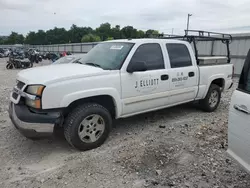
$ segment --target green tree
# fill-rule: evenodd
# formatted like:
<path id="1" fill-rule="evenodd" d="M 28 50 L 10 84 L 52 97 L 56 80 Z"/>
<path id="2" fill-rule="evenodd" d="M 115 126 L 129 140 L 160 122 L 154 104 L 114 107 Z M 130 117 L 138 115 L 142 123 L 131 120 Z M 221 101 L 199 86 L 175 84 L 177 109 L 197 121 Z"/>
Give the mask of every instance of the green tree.
<path id="1" fill-rule="evenodd" d="M 29 32 L 26 37 L 25 39 L 25 43 L 28 44 L 39 44 L 43 45 L 44 44 L 48 44 L 46 32 L 42 30 L 38 30 L 37 34 L 36 32 Z"/>
<path id="2" fill-rule="evenodd" d="M 96 33 L 99 37 L 100 35 L 101 40 L 103 41 L 107 40 L 108 37 L 112 35 L 111 26 L 109 23 L 104 23 L 99 26 L 101 27 L 96 28 Z"/>
<path id="3" fill-rule="evenodd" d="M 101 38 L 99 36 L 92 34 L 88 34 L 84 36 L 83 36 L 81 40 L 81 42 L 97 42 L 101 41 Z"/>
<path id="4" fill-rule="evenodd" d="M 32 45 L 36 44 L 36 32 L 32 31 L 28 33 L 25 39 L 25 43 L 27 44 L 31 44 Z"/>
<path id="5" fill-rule="evenodd" d="M 48 44 L 46 33 L 46 32 L 42 30 L 38 30 L 38 32 L 36 34 L 36 44 Z"/>
<path id="6" fill-rule="evenodd" d="M 156 35 L 159 35 L 159 31 L 155 30 L 152 30 L 150 29 L 146 31 L 146 37 L 152 37 Z"/>
<path id="7" fill-rule="evenodd" d="M 8 38 L 8 36 L 0 36 L 0 44 L 6 44 L 6 42 Z"/>
<path id="8" fill-rule="evenodd" d="M 141 30 L 138 30 L 137 33 L 137 37 L 135 38 L 144 38 L 145 36 L 145 32 Z"/>
<path id="9" fill-rule="evenodd" d="M 9 36 L 6 41 L 6 44 L 23 44 L 24 42 L 24 36 L 21 34 L 15 33 L 17 32 L 12 32 Z"/>
<path id="10" fill-rule="evenodd" d="M 121 32 L 120 27 L 121 26 L 117 25 L 111 29 L 111 37 L 112 35 L 114 39 L 120 39 L 121 37 Z"/>
<path id="11" fill-rule="evenodd" d="M 54 27 L 56 28 L 46 31 L 47 40 L 49 44 L 59 44 L 68 43 L 69 39 L 68 32 L 64 29 L 66 28 L 60 28 Z"/>
<path id="12" fill-rule="evenodd" d="M 114 38 L 113 37 L 109 37 L 105 40 L 114 40 Z"/>
<path id="13" fill-rule="evenodd" d="M 17 32 L 12 32 L 6 39 L 4 38 L 0 39 L 0 44 L 21 44 L 25 42 L 26 44 L 37 45 L 56 44 L 69 43 L 90 42 L 94 42 L 108 40 L 127 38 L 140 38 L 151 37 L 160 33 L 156 30 L 150 29 L 146 31 L 138 30 L 130 26 L 126 26 L 121 29 L 120 25 L 115 25 L 115 27 L 111 27 L 111 24 L 107 22 L 108 23 L 103 23 L 98 27 L 95 30 L 90 27 L 79 27 L 76 25 L 74 23 L 68 31 L 64 28 L 59 28 L 55 27 L 55 28 L 44 31 L 45 30 L 30 31 L 25 38 L 22 34 L 15 33 Z"/>
<path id="14" fill-rule="evenodd" d="M 88 34 L 93 33 L 93 29 L 90 27 L 79 27 L 74 24 L 73 24 L 68 32 L 69 37 L 69 41 L 72 43 L 77 43 L 81 42 L 81 40 L 83 36 Z"/>
<path id="15" fill-rule="evenodd" d="M 137 30 L 135 29 L 131 26 L 127 26 L 121 29 L 122 38 L 137 38 Z"/>

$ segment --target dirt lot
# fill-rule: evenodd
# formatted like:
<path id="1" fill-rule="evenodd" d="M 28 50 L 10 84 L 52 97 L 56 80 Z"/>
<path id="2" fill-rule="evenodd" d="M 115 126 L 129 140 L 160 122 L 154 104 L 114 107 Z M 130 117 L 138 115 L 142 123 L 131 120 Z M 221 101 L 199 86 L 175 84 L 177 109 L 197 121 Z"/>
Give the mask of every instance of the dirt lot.
<path id="1" fill-rule="evenodd" d="M 29 140 L 24 137 L 12 126 L 7 114 L 9 94 L 15 83 L 15 77 L 19 70 L 5 70 L 5 59 L 0 59 L 0 130 L 1 134 L 0 141 L 0 187 L 71 187 L 105 187 L 109 188 L 122 187 L 134 188 L 147 187 L 163 187 L 218 188 L 250 188 L 250 175 L 246 174 L 226 153 L 227 145 L 227 122 L 229 101 L 234 88 L 224 94 L 220 105 L 217 111 L 213 113 L 205 113 L 191 105 L 185 105 L 141 115 L 123 120 L 115 121 L 115 126 L 109 138 L 103 146 L 92 151 L 80 152 L 71 148 L 60 134 L 51 139 L 36 141 Z"/>

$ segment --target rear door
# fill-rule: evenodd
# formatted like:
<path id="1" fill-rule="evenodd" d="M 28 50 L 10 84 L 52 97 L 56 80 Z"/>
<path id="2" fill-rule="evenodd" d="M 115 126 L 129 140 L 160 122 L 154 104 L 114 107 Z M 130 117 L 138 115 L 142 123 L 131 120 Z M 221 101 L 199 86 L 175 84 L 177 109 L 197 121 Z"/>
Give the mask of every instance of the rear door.
<path id="1" fill-rule="evenodd" d="M 231 100 L 229 112 L 228 135 L 228 153 L 234 158 L 250 173 L 250 52 L 249 50 L 240 78 L 238 88 L 234 92 Z"/>
<path id="2" fill-rule="evenodd" d="M 170 64 L 170 68 L 168 72 L 170 77 L 170 87 L 171 93 L 169 99 L 169 104 L 171 105 L 190 101 L 195 99 L 198 89 L 198 79 L 199 77 L 198 72 L 198 68 L 195 62 L 196 62 L 195 58 L 193 54 L 191 46 L 188 49 L 188 46 L 182 43 L 167 43 L 166 46 L 167 53 L 169 57 Z"/>

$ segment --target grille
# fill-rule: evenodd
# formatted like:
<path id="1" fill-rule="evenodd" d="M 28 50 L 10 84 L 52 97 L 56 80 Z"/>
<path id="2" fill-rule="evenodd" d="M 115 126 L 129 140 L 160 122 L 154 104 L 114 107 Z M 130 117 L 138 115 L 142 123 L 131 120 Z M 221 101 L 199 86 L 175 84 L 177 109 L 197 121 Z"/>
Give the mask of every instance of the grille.
<path id="1" fill-rule="evenodd" d="M 26 83 L 24 83 L 20 81 L 18 81 L 17 86 L 18 89 L 22 89 L 25 84 Z"/>
<path id="2" fill-rule="evenodd" d="M 12 96 L 15 100 L 16 99 L 18 98 L 18 94 L 14 92 L 13 91 Z"/>

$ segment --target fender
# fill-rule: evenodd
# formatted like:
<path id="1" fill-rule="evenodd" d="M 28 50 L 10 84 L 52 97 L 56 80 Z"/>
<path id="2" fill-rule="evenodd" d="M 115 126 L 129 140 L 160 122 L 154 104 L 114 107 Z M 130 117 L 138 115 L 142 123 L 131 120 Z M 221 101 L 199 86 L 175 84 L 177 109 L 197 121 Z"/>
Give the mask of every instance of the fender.
<path id="1" fill-rule="evenodd" d="M 89 97 L 93 97 L 103 95 L 108 95 L 112 97 L 115 105 L 116 107 L 116 117 L 122 116 L 121 115 L 122 111 L 122 107 L 120 98 L 119 94 L 115 89 L 111 88 L 99 88 L 97 89 L 85 90 L 72 93 L 69 94 L 64 96 L 60 104 L 60 106 L 65 107 L 69 106 L 71 103 L 77 100 L 82 99 Z"/>
<path id="2" fill-rule="evenodd" d="M 225 86 L 226 76 L 223 74 L 218 74 L 214 75 L 208 78 L 208 84 L 205 90 L 203 98 L 205 98 L 209 89 L 212 82 L 217 79 L 223 79 L 224 80 L 224 84 Z"/>

